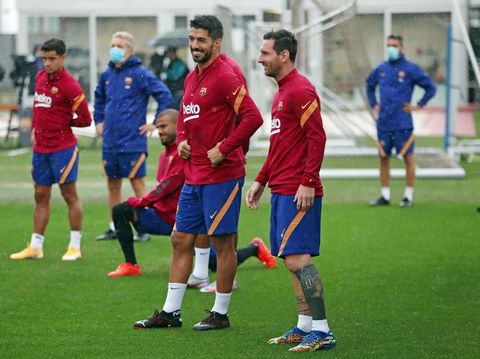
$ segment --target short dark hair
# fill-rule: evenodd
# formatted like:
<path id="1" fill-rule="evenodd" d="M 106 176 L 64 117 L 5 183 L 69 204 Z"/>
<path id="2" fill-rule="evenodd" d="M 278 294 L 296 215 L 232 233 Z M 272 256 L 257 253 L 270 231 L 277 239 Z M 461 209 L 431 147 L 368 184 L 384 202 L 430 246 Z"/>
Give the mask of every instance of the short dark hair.
<path id="1" fill-rule="evenodd" d="M 57 54 L 62 55 L 66 53 L 66 47 L 65 42 L 59 39 L 53 38 L 51 39 L 46 41 L 41 47 L 41 51 L 47 52 L 52 51 L 56 51 Z"/>
<path id="2" fill-rule="evenodd" d="M 399 41 L 402 46 L 403 44 L 403 36 L 399 35 L 396 35 L 393 34 L 389 35 L 387 39 L 391 39 Z"/>
<path id="3" fill-rule="evenodd" d="M 289 50 L 289 57 L 292 63 L 294 63 L 296 57 L 298 46 L 298 42 L 295 37 L 293 33 L 285 29 L 279 29 L 281 30 L 272 31 L 265 33 L 263 37 L 264 40 L 268 40 L 273 39 L 274 41 L 273 49 L 275 50 L 277 54 L 285 50 Z"/>
<path id="4" fill-rule="evenodd" d="M 219 39 L 217 38 L 223 39 L 223 27 L 221 22 L 216 16 L 212 15 L 201 15 L 196 17 L 190 21 L 190 27 L 194 28 L 207 30 L 210 37 L 214 40 Z"/>

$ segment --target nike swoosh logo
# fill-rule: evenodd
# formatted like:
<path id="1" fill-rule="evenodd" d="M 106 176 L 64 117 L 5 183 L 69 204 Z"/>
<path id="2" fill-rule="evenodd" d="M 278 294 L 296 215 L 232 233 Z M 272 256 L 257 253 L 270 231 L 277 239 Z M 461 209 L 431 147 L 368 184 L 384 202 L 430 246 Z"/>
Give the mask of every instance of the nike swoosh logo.
<path id="1" fill-rule="evenodd" d="M 181 288 L 171 287 L 169 288 L 172 290 L 177 290 Z"/>
<path id="2" fill-rule="evenodd" d="M 212 215 L 208 216 L 211 218 L 209 219 L 213 219 L 217 213 L 219 211 L 215 211 Z"/>
<path id="3" fill-rule="evenodd" d="M 284 234 L 286 230 L 286 228 L 284 228 L 281 234 L 282 239 L 284 236 Z"/>
<path id="4" fill-rule="evenodd" d="M 301 106 L 302 110 L 306 108 L 306 105 L 307 107 L 310 102 L 309 100 L 305 105 Z"/>
<path id="5" fill-rule="evenodd" d="M 232 91 L 232 95 L 234 95 L 235 96 L 239 90 L 240 88 L 241 87 L 237 87 L 237 88 L 233 93 Z"/>

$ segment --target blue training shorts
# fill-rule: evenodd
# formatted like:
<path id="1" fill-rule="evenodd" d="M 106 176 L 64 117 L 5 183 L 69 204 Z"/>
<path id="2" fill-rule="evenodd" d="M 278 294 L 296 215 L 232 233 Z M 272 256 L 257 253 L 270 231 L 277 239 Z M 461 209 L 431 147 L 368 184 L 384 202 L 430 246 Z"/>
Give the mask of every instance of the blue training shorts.
<path id="1" fill-rule="evenodd" d="M 173 226 L 166 223 L 154 208 L 142 208 L 138 209 L 135 209 L 138 217 L 138 221 L 136 225 L 136 228 L 139 233 L 145 233 L 161 235 L 170 235 L 173 229 Z"/>
<path id="2" fill-rule="evenodd" d="M 49 186 L 55 183 L 61 184 L 76 182 L 78 176 L 79 150 L 77 144 L 71 147 L 64 150 L 47 154 L 42 154 L 34 151 L 32 158 L 32 178 L 36 185 Z"/>
<path id="3" fill-rule="evenodd" d="M 396 154 L 399 155 L 400 153 L 404 156 L 413 153 L 414 149 L 414 137 L 412 128 L 407 130 L 391 131 L 378 131 L 378 140 L 387 157 L 391 156 L 392 148 L 395 148 Z"/>
<path id="4" fill-rule="evenodd" d="M 242 190 L 244 177 L 216 184 L 198 185 L 190 185 L 185 183 L 182 189 L 179 200 L 176 218 L 175 230 L 186 233 L 216 235 L 237 233 L 241 202 Z"/>
<path id="5" fill-rule="evenodd" d="M 131 179 L 146 176 L 146 160 L 147 154 L 142 152 L 140 153 L 124 153 L 102 152 L 103 170 L 106 177 L 110 179 L 116 179 L 127 178 Z"/>
<path id="6" fill-rule="evenodd" d="M 288 255 L 297 254 L 309 254 L 312 256 L 318 256 L 320 248 L 320 232 L 321 222 L 322 196 L 315 196 L 314 206 L 306 212 L 297 210 L 295 201 L 293 202 L 295 196 L 272 193 L 271 202 L 270 231 L 270 242 L 272 255 L 283 258 Z"/>

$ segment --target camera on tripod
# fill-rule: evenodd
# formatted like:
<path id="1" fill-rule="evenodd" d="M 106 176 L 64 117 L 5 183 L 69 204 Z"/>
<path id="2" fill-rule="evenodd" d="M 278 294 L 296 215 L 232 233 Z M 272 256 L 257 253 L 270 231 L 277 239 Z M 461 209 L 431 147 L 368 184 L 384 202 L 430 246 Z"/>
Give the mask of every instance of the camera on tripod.
<path id="1" fill-rule="evenodd" d="M 33 95 L 34 89 L 35 77 L 37 71 L 35 65 L 35 56 L 31 55 L 13 55 L 14 65 L 14 70 L 10 73 L 10 77 L 16 87 L 22 89 L 28 84 L 28 93 Z"/>

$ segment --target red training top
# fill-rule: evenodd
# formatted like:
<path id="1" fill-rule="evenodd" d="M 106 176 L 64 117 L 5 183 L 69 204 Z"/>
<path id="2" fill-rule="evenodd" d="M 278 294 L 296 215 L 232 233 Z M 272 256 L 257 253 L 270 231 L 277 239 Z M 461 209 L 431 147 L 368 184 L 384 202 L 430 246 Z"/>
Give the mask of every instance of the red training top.
<path id="1" fill-rule="evenodd" d="M 57 73 L 50 76 L 43 70 L 38 73 L 36 80 L 33 110 L 32 130 L 35 142 L 33 146 L 33 150 L 39 153 L 50 153 L 63 150 L 77 144 L 77 140 L 72 132 L 71 127 L 88 127 L 91 123 L 91 116 L 88 108 L 88 104 L 82 89 L 78 83 L 68 71 L 63 69 Z"/>
<path id="2" fill-rule="evenodd" d="M 263 123 L 261 115 L 255 104 L 248 94 L 244 83 L 234 72 L 229 64 L 219 56 L 212 63 L 199 74 L 198 66 L 187 76 L 184 87 L 184 94 L 177 124 L 177 145 L 186 139 L 191 147 L 191 155 L 185 166 L 185 182 L 192 185 L 213 184 L 231 180 L 245 176 L 244 161 L 244 155 L 241 147 Z M 226 156 L 218 168 L 213 168 L 206 152 L 216 146 L 218 142 L 222 142 L 219 148 L 221 153 Z M 239 120 L 238 126 L 234 125 L 237 115 Z"/>
<path id="3" fill-rule="evenodd" d="M 229 65 L 230 65 L 233 71 L 237 76 L 240 80 L 241 79 L 244 85 L 248 92 L 248 88 L 247 81 L 243 72 L 239 64 L 232 58 L 227 56 L 227 55 L 223 53 L 218 56 L 223 60 Z M 246 155 L 249 149 L 249 139 L 247 139 L 245 143 L 242 144 L 242 148 L 244 155 Z M 246 156 L 245 158 L 245 164 L 246 162 Z M 238 125 L 237 121 L 236 122 Z"/>
<path id="4" fill-rule="evenodd" d="M 232 58 L 223 53 L 222 52 L 219 56 L 222 60 L 230 66 L 237 77 L 242 81 L 244 85 L 248 92 L 248 90 L 247 81 L 243 72 L 239 64 Z"/>
<path id="5" fill-rule="evenodd" d="M 157 184 L 156 188 L 143 197 L 131 197 L 126 200 L 132 207 L 137 208 L 153 207 L 167 224 L 174 226 L 176 211 L 181 189 L 184 182 L 184 165 L 185 161 L 179 157 L 176 144 L 173 143 L 166 146 L 159 159 L 157 174 Z"/>
<path id="6" fill-rule="evenodd" d="M 320 100 L 314 87 L 309 80 L 294 69 L 278 82 L 279 89 L 275 96 L 272 106 L 271 122 L 270 145 L 266 161 L 257 177 L 256 181 L 265 186 L 267 182 L 272 192 L 287 195 L 295 195 L 300 184 L 315 188 L 315 195 L 323 195 L 323 189 L 319 175 L 320 168 L 323 160 L 326 140 L 326 136 L 323 127 L 320 111 Z"/>

